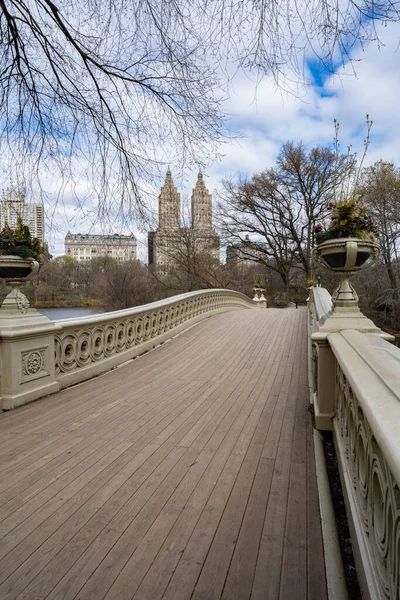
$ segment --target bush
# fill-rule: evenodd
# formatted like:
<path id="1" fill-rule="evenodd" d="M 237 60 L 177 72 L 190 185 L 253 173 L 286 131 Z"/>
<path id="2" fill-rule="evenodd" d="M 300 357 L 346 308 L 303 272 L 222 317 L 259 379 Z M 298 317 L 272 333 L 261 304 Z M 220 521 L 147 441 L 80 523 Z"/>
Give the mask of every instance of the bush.
<path id="1" fill-rule="evenodd" d="M 6 223 L 0 233 L 0 255 L 12 255 L 19 256 L 23 258 L 31 258 L 40 261 L 43 254 L 43 246 L 41 242 L 38 238 L 32 237 L 29 226 L 23 224 L 21 217 L 18 217 L 17 226 L 14 230 Z"/>

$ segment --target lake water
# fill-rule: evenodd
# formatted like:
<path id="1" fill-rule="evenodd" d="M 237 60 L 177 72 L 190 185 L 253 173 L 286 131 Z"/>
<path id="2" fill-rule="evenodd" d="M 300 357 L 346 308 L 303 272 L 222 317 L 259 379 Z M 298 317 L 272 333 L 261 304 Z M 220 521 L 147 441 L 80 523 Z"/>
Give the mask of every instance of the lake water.
<path id="1" fill-rule="evenodd" d="M 47 317 L 52 320 L 56 320 L 72 318 L 87 316 L 103 312 L 92 308 L 82 307 L 77 308 L 42 308 L 38 309 L 39 312 Z"/>

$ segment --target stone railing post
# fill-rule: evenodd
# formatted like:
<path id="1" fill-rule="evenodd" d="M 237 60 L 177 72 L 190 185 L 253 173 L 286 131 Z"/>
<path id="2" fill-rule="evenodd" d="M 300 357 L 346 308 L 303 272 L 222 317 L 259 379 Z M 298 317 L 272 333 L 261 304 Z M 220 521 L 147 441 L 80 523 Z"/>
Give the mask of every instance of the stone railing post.
<path id="1" fill-rule="evenodd" d="M 398 544 L 400 533 L 400 501 L 398 492 L 400 484 L 400 455 L 398 425 L 400 417 L 400 350 L 386 342 L 394 338 L 380 329 L 358 310 L 353 291 L 348 303 L 346 297 L 335 304 L 326 290 L 313 288 L 310 292 L 309 305 L 309 365 L 310 385 L 314 407 L 316 429 L 332 429 L 358 577 L 363 598 L 373 600 L 396 598 L 400 587 Z M 343 283 L 341 292 L 348 292 Z"/>
<path id="2" fill-rule="evenodd" d="M 34 309 L 29 308 L 29 304 L 25 297 L 20 293 L 9 295 L 0 309 L 0 409 L 9 410 L 48 394 L 58 391 L 61 387 L 56 380 L 54 354 L 54 334 L 60 328 L 54 323 Z"/>
<path id="3" fill-rule="evenodd" d="M 327 291 L 322 288 L 314 288 L 310 293 L 310 302 L 313 306 L 313 322 L 309 332 L 311 339 L 311 347 L 316 350 L 312 358 L 314 363 L 313 370 L 317 380 L 314 389 L 313 398 L 316 428 L 322 430 L 332 430 L 332 420 L 336 413 L 335 375 L 336 361 L 329 343 L 329 335 L 345 330 L 354 330 L 378 336 L 389 341 L 394 340 L 393 336 L 384 332 L 362 313 L 356 305 L 346 306 L 332 306 L 332 300 Z"/>
<path id="4" fill-rule="evenodd" d="M 325 335 L 318 337 L 318 333 L 312 336 L 312 343 L 316 350 L 316 354 L 315 358 L 316 362 L 316 388 L 314 398 L 315 425 L 318 430 L 332 430 L 332 419 L 335 414 L 335 358 Z"/>

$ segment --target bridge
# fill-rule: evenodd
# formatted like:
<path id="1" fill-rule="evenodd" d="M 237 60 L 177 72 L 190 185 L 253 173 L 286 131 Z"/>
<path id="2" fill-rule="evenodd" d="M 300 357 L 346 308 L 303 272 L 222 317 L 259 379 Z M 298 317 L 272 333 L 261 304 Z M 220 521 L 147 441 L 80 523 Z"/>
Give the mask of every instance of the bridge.
<path id="1" fill-rule="evenodd" d="M 325 289 L 311 289 L 309 309 L 262 309 L 243 295 L 225 290 L 196 291 L 135 309 L 52 323 L 31 309 L 23 313 L 17 306 L 0 309 L 1 394 L 4 412 L 0 414 L 0 597 L 5 600 L 118 599 L 303 599 L 346 598 L 346 593 L 326 496 L 319 438 L 308 411 L 310 400 L 314 403 L 316 429 L 333 431 L 340 466 L 360 584 L 365 598 L 400 598 L 400 375 L 400 352 L 386 340 L 387 336 L 359 313 L 331 312 L 331 299 Z"/>

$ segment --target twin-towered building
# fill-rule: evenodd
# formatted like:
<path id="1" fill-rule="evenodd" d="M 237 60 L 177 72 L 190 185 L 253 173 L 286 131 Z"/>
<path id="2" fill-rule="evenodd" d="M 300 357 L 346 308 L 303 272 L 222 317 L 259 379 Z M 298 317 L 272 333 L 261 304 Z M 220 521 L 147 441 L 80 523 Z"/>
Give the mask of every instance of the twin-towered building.
<path id="1" fill-rule="evenodd" d="M 180 195 L 173 182 L 171 172 L 168 168 L 164 185 L 159 196 L 159 221 L 157 230 L 148 233 L 148 252 L 149 264 L 157 275 L 162 276 L 174 275 L 178 270 L 190 268 L 191 263 L 210 260 L 219 263 L 220 245 L 220 240 L 212 225 L 212 197 L 204 183 L 203 174 L 199 172 L 196 184 L 191 197 L 191 227 L 181 227 L 181 206 Z"/>
<path id="2" fill-rule="evenodd" d="M 212 225 L 212 197 L 205 185 L 202 173 L 199 172 L 196 184 L 191 197 L 191 225 L 187 227 L 181 227 L 181 204 L 180 195 L 172 180 L 171 172 L 168 168 L 165 181 L 159 196 L 159 221 L 157 230 L 148 233 L 148 253 L 149 263 L 157 276 L 171 276 L 181 269 L 185 270 L 198 267 L 200 263 L 210 261 L 219 264 L 220 246 L 220 240 Z M 65 254 L 72 257 L 79 262 L 90 261 L 95 258 L 106 257 L 125 262 L 137 258 L 137 242 L 134 235 L 104 235 L 72 234 L 68 232 L 65 238 Z"/>

